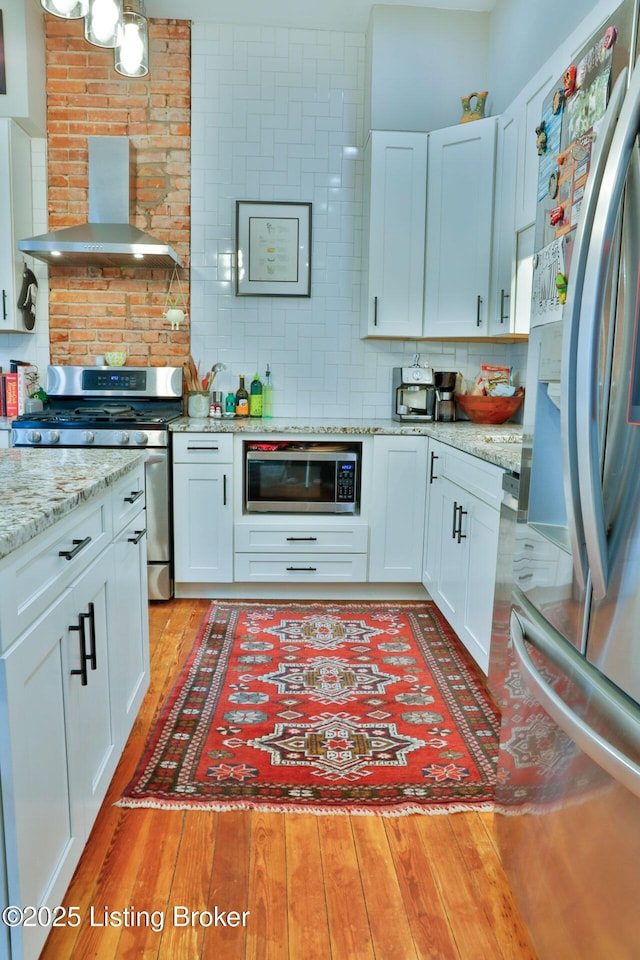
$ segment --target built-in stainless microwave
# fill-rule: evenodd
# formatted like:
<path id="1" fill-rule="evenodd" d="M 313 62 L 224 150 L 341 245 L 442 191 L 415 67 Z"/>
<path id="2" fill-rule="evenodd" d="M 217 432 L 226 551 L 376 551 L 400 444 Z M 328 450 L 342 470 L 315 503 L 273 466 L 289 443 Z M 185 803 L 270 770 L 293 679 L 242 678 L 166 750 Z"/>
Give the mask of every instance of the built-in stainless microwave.
<path id="1" fill-rule="evenodd" d="M 311 443 L 279 441 L 272 443 L 245 443 L 244 473 L 245 509 L 252 512 L 309 513 L 357 513 L 359 506 L 361 444 Z"/>

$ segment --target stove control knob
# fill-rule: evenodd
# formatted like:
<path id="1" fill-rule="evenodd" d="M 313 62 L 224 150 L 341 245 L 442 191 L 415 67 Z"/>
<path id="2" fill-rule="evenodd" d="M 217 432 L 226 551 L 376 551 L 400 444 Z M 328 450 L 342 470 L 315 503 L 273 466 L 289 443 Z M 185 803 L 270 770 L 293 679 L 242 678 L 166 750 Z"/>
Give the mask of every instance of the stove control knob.
<path id="1" fill-rule="evenodd" d="M 134 440 L 136 444 L 143 445 L 148 443 L 148 433 L 141 431 L 137 431 L 134 435 Z"/>
<path id="2" fill-rule="evenodd" d="M 52 430 L 47 432 L 47 441 L 54 444 L 59 443 L 60 439 L 60 432 L 56 430 Z"/>
<path id="3" fill-rule="evenodd" d="M 40 431 L 36 430 L 30 430 L 27 435 L 28 441 L 32 443 L 40 443 L 42 439 L 42 435 Z"/>
<path id="4" fill-rule="evenodd" d="M 118 433 L 117 438 L 119 444 L 124 445 L 130 442 L 130 438 L 129 433 L 125 431 L 121 431 L 123 432 Z"/>
<path id="5" fill-rule="evenodd" d="M 95 441 L 95 433 L 89 430 L 83 432 L 83 439 L 85 443 L 90 444 Z"/>

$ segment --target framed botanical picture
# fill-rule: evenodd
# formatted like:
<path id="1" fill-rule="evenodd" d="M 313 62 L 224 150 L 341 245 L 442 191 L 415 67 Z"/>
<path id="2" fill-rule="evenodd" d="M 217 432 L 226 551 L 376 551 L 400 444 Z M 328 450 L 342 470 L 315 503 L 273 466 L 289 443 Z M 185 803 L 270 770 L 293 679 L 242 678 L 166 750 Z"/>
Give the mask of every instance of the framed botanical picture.
<path id="1" fill-rule="evenodd" d="M 246 201 L 236 201 L 236 296 L 282 296 L 311 297 L 311 203 Z"/>

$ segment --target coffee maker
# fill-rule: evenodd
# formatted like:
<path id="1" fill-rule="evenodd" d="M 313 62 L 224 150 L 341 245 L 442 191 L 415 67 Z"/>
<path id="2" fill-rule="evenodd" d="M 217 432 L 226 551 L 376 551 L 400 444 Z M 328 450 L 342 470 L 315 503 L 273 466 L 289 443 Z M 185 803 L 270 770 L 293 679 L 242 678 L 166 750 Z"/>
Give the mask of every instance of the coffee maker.
<path id="1" fill-rule="evenodd" d="M 419 354 L 415 354 L 413 366 L 394 368 L 392 372 L 392 419 L 406 421 L 433 421 L 435 417 L 436 391 L 432 367 L 419 365 Z"/>
<path id="2" fill-rule="evenodd" d="M 451 422 L 455 421 L 455 388 L 457 375 L 456 372 L 444 372 L 436 371 L 434 378 L 435 382 L 436 404 L 436 420 L 444 422 Z"/>

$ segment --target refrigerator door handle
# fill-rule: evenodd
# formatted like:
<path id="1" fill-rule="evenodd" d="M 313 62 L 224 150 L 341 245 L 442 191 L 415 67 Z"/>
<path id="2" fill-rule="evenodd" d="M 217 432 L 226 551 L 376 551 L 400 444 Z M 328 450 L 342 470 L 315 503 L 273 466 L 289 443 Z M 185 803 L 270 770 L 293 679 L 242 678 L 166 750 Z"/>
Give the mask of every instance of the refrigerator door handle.
<path id="1" fill-rule="evenodd" d="M 544 630 L 512 608 L 510 627 L 513 651 L 520 671 L 527 680 L 536 699 L 549 715 L 583 752 L 618 782 L 636 796 L 640 798 L 640 766 L 587 724 L 553 689 L 541 675 L 526 650 L 525 639 L 570 677 L 588 691 L 591 705 L 596 703 L 606 717 L 611 717 L 619 729 L 623 728 L 627 738 L 637 741 L 640 736 L 640 723 L 621 694 L 617 694 L 594 668 L 572 648 L 560 648 L 545 634 Z"/>
<path id="2" fill-rule="evenodd" d="M 578 379 L 577 345 L 583 299 L 585 271 L 593 223 L 606 162 L 627 87 L 627 68 L 620 73 L 613 89 L 593 152 L 592 161 L 586 186 L 572 255 L 569 299 L 564 316 L 565 331 L 563 345 L 560 417 L 561 421 L 564 488 L 568 531 L 577 583 L 583 589 L 586 584 L 585 537 L 580 510 L 577 440 L 577 408 L 576 395 Z"/>
<path id="3" fill-rule="evenodd" d="M 601 440 L 598 417 L 599 401 L 598 393 L 599 353 L 603 314 L 606 308 L 607 279 L 614 246 L 613 240 L 624 191 L 627 172 L 633 153 L 640 124 L 640 67 L 635 66 L 608 154 L 593 224 L 592 237 L 587 258 L 582 296 L 583 309 L 577 347 L 578 369 L 586 372 L 576 382 L 576 408 L 582 412 L 577 424 L 578 469 L 586 549 L 591 576 L 594 597 L 600 601 L 606 594 L 609 575 L 607 529 L 603 503 Z"/>

